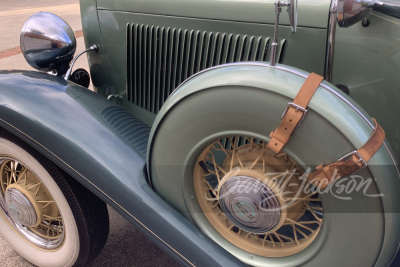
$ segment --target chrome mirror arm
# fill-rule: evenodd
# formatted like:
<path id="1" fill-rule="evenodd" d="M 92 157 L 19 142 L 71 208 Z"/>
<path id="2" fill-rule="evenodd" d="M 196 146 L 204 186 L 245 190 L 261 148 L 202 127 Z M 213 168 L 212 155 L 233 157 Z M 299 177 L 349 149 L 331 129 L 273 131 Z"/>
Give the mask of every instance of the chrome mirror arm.
<path id="1" fill-rule="evenodd" d="M 67 81 L 69 80 L 73 67 L 77 59 L 83 54 L 89 52 L 98 52 L 98 46 L 95 44 L 94 44 L 87 49 L 78 54 L 73 60 L 70 66 L 65 75 L 64 79 Z"/>
<path id="2" fill-rule="evenodd" d="M 275 9 L 276 17 L 275 24 L 274 37 L 273 41 L 271 45 L 270 64 L 271 66 L 275 66 L 276 65 L 276 61 L 278 42 L 278 34 L 279 20 L 280 14 L 282 11 L 282 6 L 286 6 L 289 4 L 283 3 L 279 0 L 275 2 Z"/>
<path id="3" fill-rule="evenodd" d="M 277 51 L 278 43 L 278 34 L 279 20 L 280 14 L 282 11 L 282 7 L 288 7 L 288 10 L 292 33 L 296 33 L 297 23 L 297 0 L 288 0 L 288 2 L 282 2 L 278 0 L 275 3 L 275 10 L 276 18 L 275 23 L 274 38 L 272 44 L 271 43 L 270 64 L 271 66 L 275 66 L 276 64 Z"/>

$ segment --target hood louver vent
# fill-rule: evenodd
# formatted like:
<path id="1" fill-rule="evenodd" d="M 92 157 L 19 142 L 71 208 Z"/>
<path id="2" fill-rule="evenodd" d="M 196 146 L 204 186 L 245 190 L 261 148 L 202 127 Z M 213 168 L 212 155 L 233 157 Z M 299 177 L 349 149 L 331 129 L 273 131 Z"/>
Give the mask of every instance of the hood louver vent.
<path id="1" fill-rule="evenodd" d="M 247 61 L 267 61 L 268 56 L 269 38 L 265 37 L 191 30 L 133 24 L 129 24 L 127 28 L 127 93 L 129 101 L 138 106 L 156 114 L 173 90 L 186 79 L 194 74 L 207 68 L 228 63 Z M 280 47 L 284 47 L 285 41 L 282 41 Z M 277 57 L 281 62 L 282 55 Z"/>
<path id="2" fill-rule="evenodd" d="M 140 120 L 132 115 L 121 108 L 116 106 L 110 106 L 102 111 L 101 115 L 103 116 L 108 125 L 115 129 L 115 131 L 119 136 L 133 147 L 137 151 L 143 155 L 146 155 L 147 151 L 147 146 L 151 128 Z"/>

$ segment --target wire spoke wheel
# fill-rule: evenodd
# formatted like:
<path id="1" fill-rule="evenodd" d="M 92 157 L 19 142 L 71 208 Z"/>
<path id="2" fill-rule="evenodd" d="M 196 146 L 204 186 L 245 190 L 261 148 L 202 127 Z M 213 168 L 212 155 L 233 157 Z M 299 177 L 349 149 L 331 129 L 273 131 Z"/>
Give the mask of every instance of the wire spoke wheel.
<path id="1" fill-rule="evenodd" d="M 250 137 L 236 136 L 217 140 L 205 148 L 197 159 L 194 171 L 193 182 L 197 200 L 208 221 L 223 237 L 236 246 L 253 254 L 266 257 L 286 257 L 300 252 L 311 244 L 321 228 L 323 220 L 323 207 L 316 190 L 302 176 L 304 172 L 300 166 L 285 153 L 275 154 L 267 148 L 264 142 Z"/>
<path id="2" fill-rule="evenodd" d="M 109 226 L 107 207 L 102 201 L 38 152 L 18 138 L 0 130 L 0 236 L 7 241 L 16 252 L 36 266 L 50 267 L 55 266 L 85 266 L 99 254 L 107 239 Z"/>
<path id="3" fill-rule="evenodd" d="M 14 229 L 16 231 L 34 245 L 40 248 L 53 250 L 58 248 L 63 242 L 65 237 L 64 226 L 64 222 L 59 210 L 53 198 L 48 190 L 37 176 L 22 163 L 17 160 L 10 157 L 2 157 L 0 160 L 0 171 L 1 193 L 0 200 L 3 212 Z"/>

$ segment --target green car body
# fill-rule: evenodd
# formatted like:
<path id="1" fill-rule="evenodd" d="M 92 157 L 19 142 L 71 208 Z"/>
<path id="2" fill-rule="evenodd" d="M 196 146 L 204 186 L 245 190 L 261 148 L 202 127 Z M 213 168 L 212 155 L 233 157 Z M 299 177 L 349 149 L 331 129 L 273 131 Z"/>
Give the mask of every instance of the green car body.
<path id="1" fill-rule="evenodd" d="M 198 0 L 80 0 L 82 23 L 86 47 L 96 44 L 99 48 L 98 53 L 88 53 L 91 77 L 96 93 L 59 77 L 31 71 L 0 71 L 0 127 L 32 147 L 67 174 L 114 208 L 184 266 L 227 266 L 244 265 L 267 266 L 366 266 L 388 266 L 397 252 L 400 238 L 400 176 L 397 159 L 400 155 L 400 79 L 400 18 L 373 11 L 365 19 L 347 28 L 337 26 L 335 8 L 338 0 L 322 0 L 299 1 L 297 32 L 293 35 L 288 17 L 281 14 L 279 33 L 278 64 L 273 66 L 268 62 L 275 29 L 275 1 Z M 353 200 L 343 199 L 331 192 L 321 197 L 324 204 L 324 223 L 313 241 L 301 251 L 282 257 L 266 257 L 241 248 L 221 235 L 206 218 L 198 202 L 193 179 L 196 160 L 205 148 L 215 141 L 228 136 L 250 136 L 264 142 L 269 142 L 269 133 L 278 126 L 287 103 L 293 100 L 311 71 L 325 78 L 310 102 L 307 117 L 296 131 L 284 151 L 302 167 L 331 163 L 366 144 L 375 127 L 371 118 L 375 118 L 386 132 L 386 139 L 379 151 L 357 175 L 374 178 L 370 187 L 346 194 Z M 348 88 L 348 95 L 336 88 Z"/>

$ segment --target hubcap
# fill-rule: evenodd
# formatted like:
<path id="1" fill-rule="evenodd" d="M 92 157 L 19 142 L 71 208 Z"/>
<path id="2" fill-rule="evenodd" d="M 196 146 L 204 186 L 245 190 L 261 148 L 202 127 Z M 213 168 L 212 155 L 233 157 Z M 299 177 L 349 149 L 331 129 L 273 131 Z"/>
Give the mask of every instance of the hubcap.
<path id="1" fill-rule="evenodd" d="M 32 204 L 26 196 L 15 188 L 11 188 L 6 191 L 5 195 L 5 199 L 7 210 L 10 215 L 13 219 L 13 220 L 22 225 L 28 227 L 33 227 L 37 222 L 37 217 L 36 212 Z"/>
<path id="2" fill-rule="evenodd" d="M 223 184 L 220 190 L 219 196 L 221 208 L 230 220 L 238 227 L 248 232 L 257 234 L 271 231 L 278 225 L 281 219 L 281 213 L 279 201 L 277 197 L 269 187 L 254 178 L 245 176 L 234 176 Z"/>

